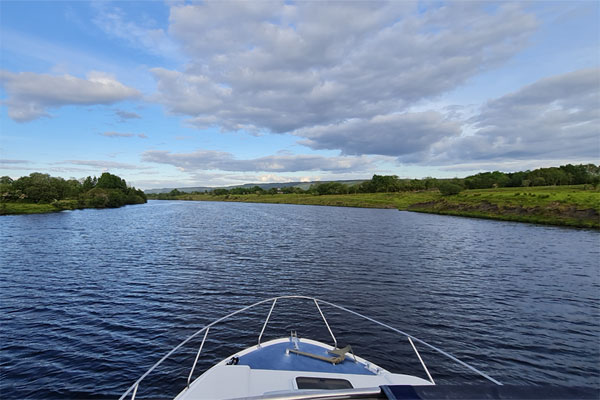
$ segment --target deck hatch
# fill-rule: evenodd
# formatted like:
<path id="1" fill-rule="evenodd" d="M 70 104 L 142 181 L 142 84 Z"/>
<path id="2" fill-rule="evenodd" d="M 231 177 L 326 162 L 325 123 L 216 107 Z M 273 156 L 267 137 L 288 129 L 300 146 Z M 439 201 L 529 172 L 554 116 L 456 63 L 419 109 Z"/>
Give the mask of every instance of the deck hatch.
<path id="1" fill-rule="evenodd" d="M 352 384 L 348 381 L 344 379 L 327 378 L 315 377 L 296 377 L 296 381 L 298 389 L 315 389 L 330 390 L 351 389 L 353 388 Z"/>

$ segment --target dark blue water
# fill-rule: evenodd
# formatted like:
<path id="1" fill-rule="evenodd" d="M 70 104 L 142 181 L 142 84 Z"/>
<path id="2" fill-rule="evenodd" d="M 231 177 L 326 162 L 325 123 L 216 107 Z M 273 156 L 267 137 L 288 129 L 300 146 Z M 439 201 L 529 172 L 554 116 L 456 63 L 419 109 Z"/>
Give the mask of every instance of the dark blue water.
<path id="1" fill-rule="evenodd" d="M 571 385 L 600 387 L 600 235 L 597 231 L 580 230 L 382 210 L 259 204 L 155 201 L 148 204 L 109 210 L 86 210 L 43 215 L 0 217 L 0 398 L 116 398 L 172 347 L 207 323 L 242 306 L 276 295 L 298 294 L 318 297 L 347 307 L 404 330 L 454 354 L 504 383 Z M 322 306 L 339 341 L 352 344 L 357 354 L 395 372 L 424 375 L 406 340 L 353 317 L 347 318 L 330 307 Z M 265 305 L 211 331 L 198 366 L 199 370 L 255 342 L 270 305 Z M 327 331 L 311 303 L 280 301 L 265 334 L 265 339 L 288 335 L 291 328 L 300 334 L 329 342 Z M 197 338 L 145 380 L 138 393 L 142 396 L 164 397 L 175 394 L 183 387 L 201 338 Z M 467 371 L 428 351 L 420 349 L 437 382 L 480 382 Z"/>

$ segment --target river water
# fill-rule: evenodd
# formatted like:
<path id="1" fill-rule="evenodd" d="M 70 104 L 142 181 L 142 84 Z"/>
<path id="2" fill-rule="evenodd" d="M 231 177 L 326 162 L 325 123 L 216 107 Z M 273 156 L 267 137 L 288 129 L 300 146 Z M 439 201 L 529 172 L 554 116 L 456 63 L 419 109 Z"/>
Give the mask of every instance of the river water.
<path id="1" fill-rule="evenodd" d="M 147 204 L 102 210 L 83 210 L 41 215 L 0 217 L 0 398 L 116 398 L 170 349 L 207 323 L 245 305 L 274 296 L 289 294 L 314 296 L 349 308 L 405 331 L 455 355 L 502 382 L 513 384 L 543 384 L 600 387 L 600 233 L 594 231 L 383 210 L 287 205 L 231 203 L 151 201 Z M 407 341 L 358 318 L 348 317 L 323 304 L 323 310 L 339 342 L 352 344 L 356 353 L 394 372 L 425 376 Z M 269 308 L 269 303 L 211 330 L 197 369 L 201 369 L 255 342 Z M 313 304 L 279 301 L 265 334 L 265 339 L 289 335 L 292 328 L 302 336 L 332 342 Z M 201 338 L 192 341 L 142 383 L 138 395 L 164 398 L 175 394 L 184 386 Z M 481 383 L 471 373 L 421 346 L 422 355 L 438 383 Z"/>

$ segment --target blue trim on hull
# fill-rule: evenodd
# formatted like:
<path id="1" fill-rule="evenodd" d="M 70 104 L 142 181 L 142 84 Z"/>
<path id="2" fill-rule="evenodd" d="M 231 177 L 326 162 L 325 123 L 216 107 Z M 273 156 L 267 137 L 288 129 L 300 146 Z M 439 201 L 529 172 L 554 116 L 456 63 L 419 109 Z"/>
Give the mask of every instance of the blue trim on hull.
<path id="1" fill-rule="evenodd" d="M 375 375 L 372 371 L 368 370 L 365 365 L 354 361 L 350 355 L 342 363 L 335 365 L 328 362 L 292 353 L 286 354 L 286 349 L 294 349 L 292 342 L 283 342 L 259 348 L 245 355 L 239 357 L 238 365 L 246 365 L 253 369 L 298 371 L 346 374 Z M 326 348 L 303 342 L 298 342 L 299 350 L 305 352 L 320 355 L 326 357 L 331 357 Z"/>

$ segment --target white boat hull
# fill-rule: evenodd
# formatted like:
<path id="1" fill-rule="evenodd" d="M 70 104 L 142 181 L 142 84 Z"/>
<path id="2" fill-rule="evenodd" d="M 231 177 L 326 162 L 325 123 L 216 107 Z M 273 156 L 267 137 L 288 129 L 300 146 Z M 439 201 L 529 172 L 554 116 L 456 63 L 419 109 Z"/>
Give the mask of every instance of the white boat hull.
<path id="1" fill-rule="evenodd" d="M 294 344 L 290 337 L 273 340 L 241 351 L 223 360 L 208 370 L 195 380 L 177 396 L 175 400 L 204 399 L 229 399 L 290 394 L 299 394 L 309 389 L 300 389 L 298 383 L 298 378 L 321 378 L 328 382 L 347 381 L 353 389 L 362 388 L 377 388 L 382 385 L 432 385 L 429 381 L 413 376 L 392 373 L 360 357 L 347 355 L 343 363 L 336 365 L 320 360 L 307 360 L 305 356 L 283 351 L 279 354 L 282 360 L 277 360 L 271 355 L 284 347 L 293 348 Z M 306 339 L 298 339 L 300 346 L 317 346 L 325 352 L 334 348 L 318 341 Z M 264 365 L 266 360 L 251 356 L 258 351 L 268 352 L 273 360 L 272 366 Z M 233 357 L 240 360 L 239 365 L 227 365 Z M 293 370 L 283 369 L 287 365 L 305 370 Z M 244 360 L 249 360 L 248 365 L 244 365 Z"/>

